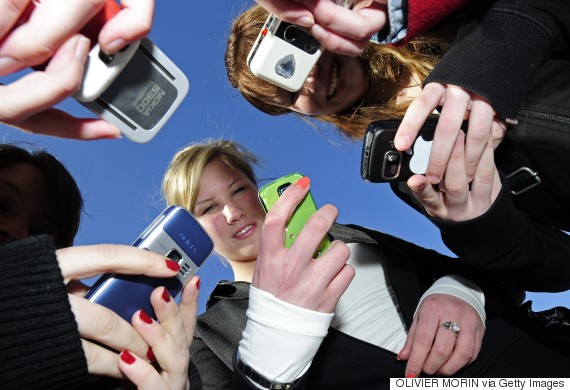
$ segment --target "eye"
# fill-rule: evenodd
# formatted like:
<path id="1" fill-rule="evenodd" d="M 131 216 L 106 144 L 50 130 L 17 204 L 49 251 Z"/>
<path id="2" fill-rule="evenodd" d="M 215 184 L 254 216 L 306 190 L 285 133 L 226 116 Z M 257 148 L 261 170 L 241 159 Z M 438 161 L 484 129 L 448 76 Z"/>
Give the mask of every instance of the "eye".
<path id="1" fill-rule="evenodd" d="M 203 209 L 203 210 L 201 214 L 204 215 L 210 213 L 214 210 L 216 206 L 214 205 L 210 205 Z"/>
<path id="2" fill-rule="evenodd" d="M 244 191 L 245 189 L 245 187 L 239 187 L 235 189 L 232 193 L 232 195 L 236 195 Z"/>

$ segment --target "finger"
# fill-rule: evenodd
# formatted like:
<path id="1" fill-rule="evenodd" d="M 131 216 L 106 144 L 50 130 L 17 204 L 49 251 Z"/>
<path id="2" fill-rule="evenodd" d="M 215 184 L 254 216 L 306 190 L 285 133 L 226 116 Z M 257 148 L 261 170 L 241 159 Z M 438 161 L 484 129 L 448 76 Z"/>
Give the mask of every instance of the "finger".
<path id="1" fill-rule="evenodd" d="M 201 279 L 195 274 L 187 284 L 182 293 L 179 306 L 187 339 L 190 343 L 193 337 L 196 321 L 198 309 L 198 298 Z"/>
<path id="2" fill-rule="evenodd" d="M 422 175 L 414 175 L 408 179 L 407 184 L 416 200 L 422 205 L 431 216 L 441 217 L 440 212 L 443 206 L 442 194 L 435 190 L 433 186 L 428 182 L 426 177 Z"/>
<path id="3" fill-rule="evenodd" d="M 453 86 L 447 86 L 445 94 L 445 99 L 436 128 L 428 165 L 426 172 L 426 176 L 431 184 L 438 184 L 442 179 L 446 169 L 447 165 L 461 127 L 468 104 L 470 100 L 470 96 L 466 91 L 459 87 Z"/>
<path id="4" fill-rule="evenodd" d="M 355 57 L 360 55 L 368 45 L 369 39 L 357 40 L 349 39 L 341 35 L 339 35 L 318 25 L 314 25 L 310 31 L 317 41 L 319 41 L 327 50 L 344 55 Z"/>
<path id="5" fill-rule="evenodd" d="M 411 350 L 415 333 L 417 326 L 416 318 L 415 317 L 413 321 L 407 336 L 406 339 L 404 346 L 400 351 L 397 356 L 397 360 L 408 360 Z M 417 375 L 419 373 L 417 372 L 413 372 L 413 374 Z"/>
<path id="6" fill-rule="evenodd" d="M 437 321 L 426 321 L 422 319 L 424 317 L 418 317 L 417 326 L 413 338 L 406 368 L 406 377 L 412 375 L 419 376 L 423 369 L 424 364 L 432 346 L 437 330 Z"/>
<path id="7" fill-rule="evenodd" d="M 123 350 L 119 355 L 119 358 L 115 360 L 115 364 L 118 360 L 118 366 L 121 372 L 132 382 L 136 385 L 138 389 L 146 390 L 147 389 L 152 390 L 166 388 L 170 387 L 166 384 L 165 384 L 161 376 L 155 368 L 141 357 L 127 350 Z"/>
<path id="8" fill-rule="evenodd" d="M 445 89 L 444 85 L 437 83 L 429 83 L 424 88 L 418 97 L 414 99 L 408 108 L 400 125 L 396 134 L 394 142 L 397 149 L 403 151 L 410 149 L 426 120 L 433 112 L 437 107 L 443 104 L 445 95 Z"/>
<path id="9" fill-rule="evenodd" d="M 480 215 L 487 211 L 490 207 L 498 194 L 498 190 L 494 192 L 495 186 L 501 187 L 500 180 L 496 184 L 495 179 L 496 167 L 494 161 L 493 141 L 489 138 L 478 166 L 475 173 L 475 177 L 471 185 L 471 197 L 473 200 L 473 206 L 477 214 Z"/>
<path id="10" fill-rule="evenodd" d="M 461 130 L 455 141 L 453 149 L 449 158 L 445 172 L 444 183 L 446 194 L 446 202 L 447 206 L 453 208 L 453 206 L 463 206 L 467 201 L 469 194 L 469 188 L 466 173 L 464 149 L 465 135 Z"/>
<path id="11" fill-rule="evenodd" d="M 56 51 L 69 37 L 80 30 L 105 5 L 105 0 L 83 0 L 79 1 L 45 1 L 35 8 L 28 21 L 17 28 L 8 36 L 0 48 L 0 57 L 7 57 L 12 60 L 10 64 L 4 63 L 0 70 L 1 75 L 11 73 L 29 66 L 38 65 L 43 63 L 53 56 Z"/>
<path id="12" fill-rule="evenodd" d="M 10 84 L 1 87 L 0 92 L 4 97 L 0 117 L 1 122 L 16 123 L 32 114 L 48 108 L 74 93 L 81 83 L 84 68 L 83 63 L 89 52 L 89 41 L 80 35 L 74 35 L 62 45 L 44 72 L 39 71 L 33 72 Z"/>
<path id="13" fill-rule="evenodd" d="M 473 179 L 483 152 L 492 133 L 492 127 L 494 111 L 490 104 L 482 98 L 477 96 L 472 99 L 471 109 L 469 119 L 465 152 L 465 160 L 467 176 L 469 183 Z"/>
<path id="14" fill-rule="evenodd" d="M 10 31 L 11 31 L 20 19 L 26 10 L 30 1 L 31 0 L 0 0 L 0 8 L 2 11 L 0 14 L 0 41 Z"/>
<path id="15" fill-rule="evenodd" d="M 93 276 L 111 272 L 123 274 L 143 275 L 158 277 L 173 277 L 180 269 L 178 264 L 155 253 L 142 249 L 125 245 L 102 244 L 98 245 L 70 247 L 56 250 L 57 258 L 66 284 L 71 279 L 84 279 Z"/>
<path id="16" fill-rule="evenodd" d="M 338 216 L 338 209 L 331 205 L 325 205 L 312 214 L 302 228 L 290 249 L 292 253 L 301 257 L 303 253 L 315 253 L 321 242 L 327 235 L 334 222 Z M 325 254 L 329 251 L 327 250 Z"/>
<path id="17" fill-rule="evenodd" d="M 355 275 L 355 270 L 352 266 L 348 264 L 344 264 L 339 272 L 335 276 L 329 284 L 327 290 L 332 296 L 339 297 L 344 293 L 350 284 L 353 279 Z M 323 312 L 333 312 L 336 306 L 336 302 L 335 304 L 328 307 L 322 307 Z M 335 301 L 338 302 L 338 299 Z"/>
<path id="18" fill-rule="evenodd" d="M 462 329 L 458 336 L 454 336 L 452 332 L 448 331 L 447 333 L 451 333 L 451 336 L 445 335 L 446 338 L 451 340 L 453 338 L 454 347 L 452 347 L 453 351 L 447 360 L 438 368 L 437 372 L 442 375 L 449 376 L 454 374 L 473 360 L 473 358 L 475 347 L 475 340 L 473 332 L 470 332 L 466 329 Z M 443 335 L 445 328 L 440 331 Z M 434 368 L 438 365 L 435 363 Z"/>
<path id="19" fill-rule="evenodd" d="M 116 126 L 104 120 L 88 118 L 77 118 L 63 111 L 54 108 L 50 108 L 46 110 L 32 115 L 25 119 L 18 122 L 14 127 L 27 132 L 48 135 L 63 138 L 83 140 L 116 139 L 123 136 Z M 30 94 L 35 93 L 30 90 Z"/>
<path id="20" fill-rule="evenodd" d="M 425 360 L 422 370 L 429 374 L 434 374 L 449 360 L 453 352 L 456 341 L 456 337 L 454 333 L 439 326 L 439 327 L 435 335 L 435 339 Z"/>
<path id="21" fill-rule="evenodd" d="M 305 7 L 298 2 L 293 2 L 289 0 L 256 0 L 256 2 L 271 13 L 278 17 L 279 19 L 308 28 L 314 24 L 314 19 L 312 13 Z"/>
<path id="22" fill-rule="evenodd" d="M 111 310 L 82 298 L 72 295 L 68 295 L 72 310 L 75 316 L 81 336 L 87 339 L 96 341 L 117 351 L 128 349 L 134 351 L 139 354 L 144 355 L 148 353 L 149 346 L 130 324 L 124 320 Z"/>
<path id="23" fill-rule="evenodd" d="M 81 340 L 84 353 L 87 361 L 88 371 L 90 374 L 107 376 L 109 377 L 120 378 L 123 376 L 117 364 L 117 353 L 87 340 Z"/>
<path id="24" fill-rule="evenodd" d="M 104 52 L 111 54 L 123 48 L 129 43 L 139 40 L 147 36 L 151 30 L 154 13 L 154 0 L 122 0 L 121 4 L 123 8 L 104 25 L 99 35 L 99 43 Z"/>

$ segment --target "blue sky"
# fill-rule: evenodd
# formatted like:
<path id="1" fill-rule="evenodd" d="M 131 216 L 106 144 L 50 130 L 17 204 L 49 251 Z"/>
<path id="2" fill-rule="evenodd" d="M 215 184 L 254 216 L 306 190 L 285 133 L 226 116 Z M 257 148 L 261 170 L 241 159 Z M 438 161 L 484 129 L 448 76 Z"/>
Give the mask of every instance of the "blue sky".
<path id="1" fill-rule="evenodd" d="M 340 210 L 338 222 L 353 223 L 377 229 L 450 255 L 442 243 L 437 229 L 425 218 L 398 199 L 386 185 L 366 183 L 360 178 L 359 169 L 361 144 L 342 140 L 332 129 L 315 130 L 295 117 L 271 117 L 258 111 L 247 103 L 227 82 L 223 58 L 231 20 L 252 2 L 246 1 L 195 1 L 172 0 L 167 2 L 157 2 L 153 28 L 149 38 L 180 67 L 190 80 L 190 90 L 186 99 L 158 135 L 148 144 L 136 144 L 126 139 L 86 142 L 31 135 L 0 124 L 1 142 L 25 141 L 43 147 L 60 158 L 72 172 L 81 187 L 85 200 L 85 213 L 80 231 L 76 239 L 76 245 L 104 243 L 130 244 L 165 206 L 160 194 L 162 176 L 173 154 L 187 144 L 211 137 L 232 139 L 241 143 L 260 156 L 265 165 L 257 171 L 259 179 L 273 179 L 295 171 L 311 177 L 312 192 L 317 204 L 332 203 Z M 206 297 L 219 279 L 231 279 L 230 269 L 212 257 L 199 271 L 202 281 L 200 301 L 202 311 Z M 536 310 L 570 302 L 570 291 L 559 294 L 529 294 Z M 89 111 L 72 100 L 66 100 L 59 107 L 77 116 L 92 116 Z M 11 78 L 0 78 L 7 83 Z"/>

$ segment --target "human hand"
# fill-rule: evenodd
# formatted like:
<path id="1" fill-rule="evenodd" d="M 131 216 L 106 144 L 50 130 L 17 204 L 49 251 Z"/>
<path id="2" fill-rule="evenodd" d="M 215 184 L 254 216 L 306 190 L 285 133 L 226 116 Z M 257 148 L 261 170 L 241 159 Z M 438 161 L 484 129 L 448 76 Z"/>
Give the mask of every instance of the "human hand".
<path id="1" fill-rule="evenodd" d="M 431 185 L 423 175 L 415 175 L 410 178 L 407 183 L 415 198 L 425 209 L 428 214 L 441 219 L 459 222 L 475 218 L 485 213 L 491 206 L 497 197 L 502 186 L 498 172 L 494 162 L 493 140 L 488 140 L 474 177 L 470 184 L 467 174 L 465 160 L 465 135 L 461 130 L 458 135 L 446 170 L 444 179 L 438 191 Z"/>
<path id="2" fill-rule="evenodd" d="M 309 28 L 313 36 L 328 50 L 341 54 L 352 56 L 358 56 L 363 52 L 367 45 L 371 36 L 382 29 L 387 21 L 387 11 L 386 0 L 356 0 L 352 9 L 348 9 L 329 0 L 301 0 L 293 2 L 289 0 L 256 0 L 259 4 L 282 20 Z"/>
<path id="3" fill-rule="evenodd" d="M 304 177 L 296 183 L 288 187 L 266 216 L 261 235 L 260 247 L 252 283 L 254 287 L 267 292 L 284 302 L 318 312 L 331 313 L 354 276 L 354 269 L 346 263 L 351 252 L 344 242 L 334 241 L 331 247 L 317 259 L 312 258 L 322 239 L 327 233 L 338 215 L 338 210 L 330 205 L 325 205 L 312 215 L 290 248 L 285 248 L 283 236 L 286 224 L 296 207 L 308 193 L 310 181 L 308 177 Z"/>
<path id="4" fill-rule="evenodd" d="M 485 329 L 484 325 L 477 311 L 466 301 L 451 295 L 435 293 L 426 297 L 421 304 L 411 325 L 405 345 L 398 355 L 400 360 L 407 360 L 406 377 L 417 377 L 421 372 L 449 376 L 453 374 L 476 359 L 479 353 Z M 455 320 L 460 323 L 460 332 L 456 335 L 448 329 L 443 328 L 442 323 Z"/>
<path id="5" fill-rule="evenodd" d="M 89 373 L 114 377 L 122 377 L 117 361 L 118 357 L 118 351 L 129 350 L 137 356 L 143 356 L 152 357 L 148 344 L 130 324 L 112 311 L 100 305 L 91 302 L 79 296 L 88 289 L 79 282 L 82 279 L 105 273 L 115 273 L 136 275 L 141 274 L 156 277 L 174 277 L 179 270 L 178 264 L 155 253 L 134 247 L 122 245 L 94 245 L 90 246 L 79 246 L 61 249 L 56 251 L 59 266 L 65 283 L 68 287 L 69 299 L 78 327 L 86 357 Z M 164 303 L 162 306 L 158 305 L 159 311 L 168 317 L 173 309 Z M 185 307 L 190 305 L 187 298 Z M 156 297 L 151 301 L 156 304 Z M 98 345 L 105 345 L 111 349 Z M 190 289 L 187 294 L 192 294 Z M 157 294 L 156 289 L 153 296 Z"/>
<path id="6" fill-rule="evenodd" d="M 119 369 L 140 389 L 189 389 L 188 371 L 189 355 L 189 346 L 193 336 L 194 329 L 198 307 L 197 301 L 200 281 L 199 277 L 194 276 L 188 283 L 183 291 L 179 307 L 174 301 L 166 288 L 162 287 L 155 289 L 151 297 L 151 302 L 159 323 L 142 311 L 133 314 L 132 325 L 151 348 L 159 366 L 159 370 L 145 359 L 135 355 L 128 350 L 121 351 L 119 362 Z"/>
<path id="7" fill-rule="evenodd" d="M 446 84 L 430 83 L 425 86 L 420 95 L 413 100 L 408 109 L 397 132 L 395 139 L 395 145 L 398 150 L 403 151 L 407 150 L 411 147 L 427 117 L 439 106 L 443 106 L 436 128 L 428 165 L 425 175 L 431 184 L 438 184 L 442 179 L 461 126 L 464 119 L 469 119 L 465 152 L 465 162 L 468 181 L 473 178 L 489 137 L 493 139 L 496 148 L 503 138 L 506 130 L 506 124 L 501 120 L 494 117 L 494 111 L 490 104 L 482 97 L 457 86 Z"/>
<path id="8" fill-rule="evenodd" d="M 117 5 L 114 0 L 77 0 L 72 2 L 45 1 L 33 9 L 28 20 L 18 25 L 20 17 L 31 3 L 27 1 L 13 1 L 8 5 L 2 4 L 0 15 L 0 76 L 8 75 L 28 67 L 39 65 L 49 61 L 45 70 L 32 72 L 0 87 L 0 122 L 30 132 L 85 140 L 120 137 L 118 128 L 102 120 L 77 118 L 50 107 L 73 94 L 81 83 L 84 62 L 88 54 L 90 43 L 76 34 L 105 7 L 105 11 L 113 4 Z M 138 1 L 123 0 L 121 10 L 103 25 L 98 36 L 102 49 L 110 54 L 147 35 L 151 27 L 154 9 L 153 0 Z"/>

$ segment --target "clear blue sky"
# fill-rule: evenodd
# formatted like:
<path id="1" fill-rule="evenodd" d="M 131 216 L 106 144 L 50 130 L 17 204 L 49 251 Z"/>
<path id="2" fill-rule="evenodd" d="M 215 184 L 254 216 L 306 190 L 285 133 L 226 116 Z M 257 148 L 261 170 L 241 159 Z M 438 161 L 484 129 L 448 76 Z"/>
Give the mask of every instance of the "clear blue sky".
<path id="1" fill-rule="evenodd" d="M 0 125 L 1 142 L 26 141 L 42 146 L 60 158 L 76 178 L 84 194 L 86 213 L 75 243 L 79 245 L 105 243 L 130 244 L 146 226 L 165 206 L 160 194 L 162 176 L 173 154 L 186 145 L 209 137 L 233 139 L 245 145 L 265 161 L 263 168 L 257 171 L 259 179 L 271 179 L 296 171 L 311 177 L 313 195 L 318 205 L 329 203 L 336 205 L 340 211 L 338 222 L 359 224 L 401 237 L 420 245 L 451 254 L 441 243 L 439 233 L 429 221 L 398 199 L 386 185 L 363 182 L 359 174 L 361 144 L 343 141 L 332 129 L 316 131 L 295 117 L 271 117 L 258 111 L 247 103 L 227 82 L 224 61 L 225 46 L 231 20 L 252 2 L 246 1 L 202 1 L 172 0 L 167 2 L 156 2 L 155 21 L 149 38 L 186 73 L 190 81 L 190 92 L 178 110 L 158 135 L 148 144 L 135 144 L 126 139 L 86 142 L 31 135 Z M 229 268 L 212 259 L 199 271 L 202 281 L 200 302 L 202 311 L 206 297 L 219 279 L 232 277 Z M 537 310 L 570 302 L 570 292 L 559 294 L 529 294 Z M 91 116 L 90 112 L 72 99 L 59 106 L 77 116 Z"/>

